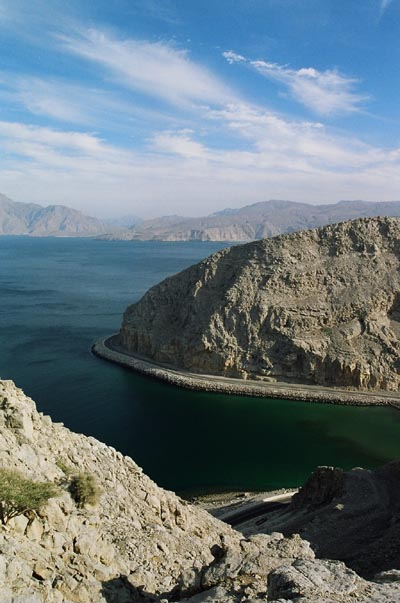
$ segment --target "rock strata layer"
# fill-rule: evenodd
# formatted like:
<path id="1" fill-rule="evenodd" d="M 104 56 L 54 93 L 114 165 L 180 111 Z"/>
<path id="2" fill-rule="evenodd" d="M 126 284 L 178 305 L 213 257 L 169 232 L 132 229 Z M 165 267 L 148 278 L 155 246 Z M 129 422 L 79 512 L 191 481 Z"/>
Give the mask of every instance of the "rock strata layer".
<path id="1" fill-rule="evenodd" d="M 120 332 L 120 343 L 126 350 L 146 357 L 154 361 L 199 373 L 246 379 L 273 380 L 375 390 L 398 391 L 400 383 L 400 220 L 396 218 L 371 218 L 355 220 L 308 231 L 284 235 L 222 250 L 197 264 L 155 286 L 138 302 L 126 310 Z"/>

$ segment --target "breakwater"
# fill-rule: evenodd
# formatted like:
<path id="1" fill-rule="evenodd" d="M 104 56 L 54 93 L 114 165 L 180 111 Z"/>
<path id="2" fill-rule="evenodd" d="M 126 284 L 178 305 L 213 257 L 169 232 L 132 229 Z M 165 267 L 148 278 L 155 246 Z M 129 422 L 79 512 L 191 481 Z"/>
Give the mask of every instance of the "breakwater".
<path id="1" fill-rule="evenodd" d="M 119 344 L 118 335 L 113 335 L 107 338 L 102 338 L 93 345 L 92 352 L 102 358 L 143 374 L 186 389 L 218 393 L 313 402 L 363 406 L 386 406 L 400 403 L 400 396 L 391 392 L 383 392 L 357 391 L 341 388 L 326 387 L 315 385 L 245 380 L 209 375 L 198 374 L 167 365 L 155 364 L 149 359 L 134 355 L 126 350 Z"/>

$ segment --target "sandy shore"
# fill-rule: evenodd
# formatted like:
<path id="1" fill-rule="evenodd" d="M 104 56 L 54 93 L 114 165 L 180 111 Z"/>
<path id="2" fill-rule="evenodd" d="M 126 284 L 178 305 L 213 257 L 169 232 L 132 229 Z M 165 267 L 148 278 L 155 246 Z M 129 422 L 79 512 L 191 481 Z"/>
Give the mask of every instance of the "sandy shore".
<path id="1" fill-rule="evenodd" d="M 229 492 L 215 493 L 200 495 L 187 498 L 189 502 L 206 510 L 216 517 L 222 518 L 234 511 L 243 509 L 267 500 L 273 500 L 297 492 L 297 489 L 280 488 L 282 489 L 270 491 L 263 491 Z"/>
<path id="2" fill-rule="evenodd" d="M 384 391 L 374 392 L 365 391 L 361 392 L 342 388 L 280 382 L 271 382 L 228 378 L 220 376 L 199 374 L 170 366 L 156 363 L 127 351 L 119 345 L 117 334 L 110 337 L 101 339 L 93 345 L 92 352 L 100 357 L 135 371 L 180 387 L 200 391 L 282 399 L 301 401 L 365 406 L 370 405 L 378 405 L 382 406 L 393 405 L 400 409 L 400 398 L 399 394 Z"/>

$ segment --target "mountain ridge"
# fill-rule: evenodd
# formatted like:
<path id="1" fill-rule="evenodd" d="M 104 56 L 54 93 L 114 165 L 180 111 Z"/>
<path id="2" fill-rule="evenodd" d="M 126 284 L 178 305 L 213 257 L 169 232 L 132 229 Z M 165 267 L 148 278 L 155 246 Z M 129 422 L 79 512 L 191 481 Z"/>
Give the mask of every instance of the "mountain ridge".
<path id="1" fill-rule="evenodd" d="M 354 218 L 383 216 L 400 217 L 400 201 L 381 202 L 351 201 L 340 201 L 334 204 L 318 205 L 281 200 L 272 200 L 248 205 L 237 209 L 227 208 L 204 217 L 190 218 L 182 216 L 166 216 L 145 221 L 119 234 L 102 237 L 108 239 L 177 241 L 209 241 L 246 242 L 285 233 L 313 228 Z"/>
<path id="2" fill-rule="evenodd" d="M 111 227 L 99 219 L 86 215 L 79 211 L 63 205 L 50 205 L 45 207 L 38 204 L 16 202 L 0 193 L 0 235 L 54 236 L 63 237 L 94 237 L 110 232 Z"/>

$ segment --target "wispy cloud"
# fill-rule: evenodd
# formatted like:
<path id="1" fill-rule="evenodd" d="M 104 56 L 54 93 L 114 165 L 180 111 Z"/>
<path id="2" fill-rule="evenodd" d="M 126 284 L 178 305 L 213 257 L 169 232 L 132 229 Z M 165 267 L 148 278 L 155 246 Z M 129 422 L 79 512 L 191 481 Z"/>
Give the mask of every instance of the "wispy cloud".
<path id="1" fill-rule="evenodd" d="M 206 147 L 201 143 L 192 139 L 191 136 L 194 132 L 190 130 L 184 130 L 180 131 L 166 131 L 156 134 L 151 140 L 154 149 L 170 154 L 176 154 L 186 158 L 206 159 L 209 154 Z"/>
<path id="2" fill-rule="evenodd" d="M 30 113 L 72 123 L 90 123 L 91 110 L 87 104 L 81 103 L 77 100 L 81 95 L 87 99 L 90 92 L 87 88 L 64 83 L 56 80 L 46 80 L 32 76 L 10 77 L 5 75 L 0 82 L 0 94 L 1 98 L 8 100 L 27 109 Z"/>
<path id="3" fill-rule="evenodd" d="M 80 208 L 85 198 L 84 210 L 97 214 L 100 206 L 104 215 L 132 210 L 153 215 L 168 211 L 190 214 L 212 212 L 217 207 L 271 198 L 288 198 L 312 202 L 334 201 L 342 198 L 393 199 L 400 187 L 400 149 L 387 150 L 365 144 L 356 139 L 335 136 L 319 123 L 288 120 L 260 108 L 246 104 L 232 105 L 209 112 L 208 118 L 226 126 L 247 143 L 241 147 L 224 148 L 212 145 L 195 130 L 166 130 L 155 133 L 149 140 L 147 152 L 135 152 L 108 143 L 96 134 L 59 130 L 18 123 L 0 122 L 0 142 L 2 150 L 0 165 L 1 190 L 18 200 L 26 200 L 64 203 Z"/>
<path id="4" fill-rule="evenodd" d="M 250 60 L 230 50 L 222 54 L 230 64 L 239 63 L 246 63 L 267 78 L 280 82 L 288 88 L 295 99 L 318 114 L 327 116 L 333 114 L 353 112 L 359 110 L 360 104 L 368 98 L 353 91 L 359 80 L 344 75 L 335 70 L 320 71 L 312 67 L 295 70 L 283 65 L 262 60 Z"/>
<path id="5" fill-rule="evenodd" d="M 383 14 L 392 2 L 392 0 L 380 0 L 380 15 L 382 16 Z"/>
<path id="6" fill-rule="evenodd" d="M 195 103 L 218 103 L 226 101 L 232 93 L 223 83 L 204 67 L 192 61 L 186 51 L 177 49 L 164 42 L 152 42 L 129 39 L 125 40 L 118 39 L 98 30 L 93 29 L 84 32 L 78 36 L 65 36 L 59 37 L 65 49 L 87 60 L 98 64 L 121 85 L 181 107 L 185 105 L 189 106 Z"/>
<path id="7" fill-rule="evenodd" d="M 400 149 L 387 150 L 335 132 L 322 123 L 322 116 L 357 110 L 364 99 L 355 92 L 357 81 L 334 70 L 320 71 L 313 68 L 295 70 L 287 66 L 263 61 L 252 61 L 233 52 L 224 53 L 229 63 L 247 65 L 285 87 L 295 98 L 318 114 L 316 121 L 286 116 L 271 110 L 267 103 L 255 106 L 204 65 L 195 62 L 189 53 L 169 43 L 124 38 L 96 29 L 78 32 L 71 26 L 68 34 L 49 37 L 54 51 L 80 80 L 59 76 L 0 73 L 0 94 L 8 96 L 12 121 L 0 121 L 0 190 L 21 201 L 56 202 L 68 204 L 96 214 L 101 206 L 103 215 L 133 211 L 150 214 L 171 213 L 207 213 L 228 205 L 237 205 L 273 197 L 307 201 L 333 201 L 343 198 L 387 199 L 395 196 L 400 187 Z M 91 75 L 86 83 L 82 73 Z"/>
<path id="8" fill-rule="evenodd" d="M 16 76 L 11 73 L 0 73 L 0 101 L 18 106 L 28 111 L 33 115 L 46 117 L 52 121 L 67 122 L 69 125 L 91 127 L 97 130 L 112 129 L 115 133 L 121 130 L 125 132 L 146 128 L 146 124 L 152 124 L 152 127 L 165 127 L 168 122 L 185 124 L 178 117 L 170 115 L 165 111 L 160 111 L 141 105 L 122 97 L 117 90 L 84 85 L 83 83 L 78 84 L 58 78 L 41 78 L 34 76 Z"/>
<path id="9" fill-rule="evenodd" d="M 99 137 L 91 134 L 72 131 L 63 131 L 15 122 L 10 122 L 0 121 L 0 136 L 6 141 L 12 142 L 16 149 L 21 142 L 24 144 L 33 142 L 38 145 L 42 145 L 52 149 L 61 149 L 65 152 L 83 153 L 100 154 L 109 153 L 109 149 Z"/>

